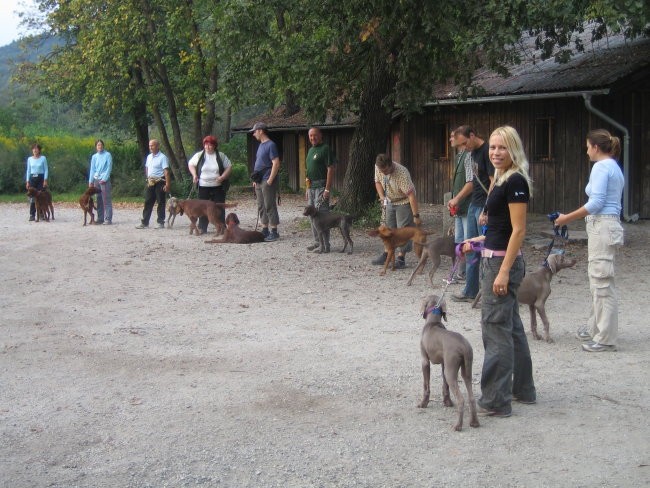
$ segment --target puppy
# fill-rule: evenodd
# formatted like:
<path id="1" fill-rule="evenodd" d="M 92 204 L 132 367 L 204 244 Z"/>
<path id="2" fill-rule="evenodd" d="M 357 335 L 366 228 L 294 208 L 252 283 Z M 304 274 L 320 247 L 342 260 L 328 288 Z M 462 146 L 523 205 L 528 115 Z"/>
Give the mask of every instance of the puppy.
<path id="1" fill-rule="evenodd" d="M 240 222 L 238 216 L 234 213 L 229 213 L 225 220 L 226 227 L 224 235 L 222 239 L 216 239 L 205 241 L 207 243 L 229 243 L 246 244 L 260 242 L 264 242 L 264 235 L 258 231 L 252 231 L 242 230 L 239 226 Z"/>
<path id="2" fill-rule="evenodd" d="M 464 409 L 464 399 L 458 385 L 458 373 L 459 369 L 467 390 L 471 418 L 470 427 L 479 427 L 476 404 L 472 388 L 472 374 L 473 352 L 472 348 L 468 341 L 459 333 L 447 330 L 442 323 L 442 319 L 446 320 L 446 303 L 434 294 L 424 299 L 421 310 L 425 323 L 421 336 L 420 346 L 422 358 L 423 383 L 424 389 L 422 401 L 418 404 L 418 408 L 426 408 L 430 398 L 430 364 L 442 364 L 443 382 L 443 404 L 448 407 L 453 406 L 449 393 L 450 387 L 453 392 L 457 402 L 458 419 L 452 430 L 458 431 L 462 430 Z"/>
<path id="3" fill-rule="evenodd" d="M 168 199 L 168 210 L 167 225 L 167 229 L 172 228 L 175 220 L 175 218 L 179 211 L 177 204 L 178 199 L 172 196 Z"/>
<path id="4" fill-rule="evenodd" d="M 350 246 L 348 254 L 352 254 L 353 250 L 353 242 L 350 236 L 350 230 L 354 217 L 332 212 L 319 212 L 317 208 L 313 205 L 309 205 L 304 208 L 303 216 L 309 216 L 319 236 L 320 247 L 317 252 L 321 253 L 325 253 L 329 252 L 329 248 L 325 242 L 325 234 L 327 230 L 338 227 L 344 240 L 344 244 L 343 248 L 340 252 L 344 253 L 349 242 Z"/>
<path id="5" fill-rule="evenodd" d="M 376 229 L 368 231 L 368 235 L 381 238 L 383 242 L 385 251 L 387 255 L 383 270 L 379 273 L 384 276 L 389 264 L 392 263 L 392 270 L 395 270 L 395 248 L 405 246 L 409 240 L 413 240 L 415 253 L 419 259 L 422 253 L 422 244 L 426 242 L 427 236 L 433 233 L 424 231 L 419 227 L 390 228 L 382 224 Z"/>
<path id="6" fill-rule="evenodd" d="M 34 199 L 36 210 L 36 222 L 40 221 L 41 217 L 44 221 L 54 220 L 54 212 L 51 193 L 46 188 L 42 190 L 37 190 L 36 188 L 30 187 L 27 191 L 28 196 Z"/>
<path id="7" fill-rule="evenodd" d="M 198 228 L 196 224 L 198 218 L 203 216 L 207 217 L 210 224 L 214 225 L 217 230 L 217 235 L 223 234 L 224 226 L 221 219 L 224 212 L 224 208 L 228 208 L 236 206 L 237 204 L 216 203 L 209 200 L 198 199 L 178 200 L 176 203 L 179 215 L 186 214 L 191 221 L 190 228 L 190 235 L 196 232 L 197 237 L 202 233 Z"/>
<path id="8" fill-rule="evenodd" d="M 93 195 L 101 193 L 100 189 L 96 187 L 88 187 L 79 199 L 80 206 L 84 212 L 84 221 L 83 226 L 87 226 L 87 219 L 88 213 L 90 216 L 90 223 L 91 225 L 95 223 L 95 219 L 93 211 L 96 208 L 94 202 Z"/>
<path id="9" fill-rule="evenodd" d="M 407 287 L 411 285 L 415 274 L 423 270 L 428 258 L 430 258 L 433 266 L 428 275 L 432 287 L 434 287 L 433 280 L 433 276 L 437 270 L 441 262 L 441 256 L 444 255 L 452 258 L 452 267 L 458 258 L 456 255 L 456 247 L 453 236 L 434 238 L 431 242 L 425 243 L 421 243 L 422 247 L 422 253 L 419 261 L 416 267 L 412 273 L 407 283 Z"/>

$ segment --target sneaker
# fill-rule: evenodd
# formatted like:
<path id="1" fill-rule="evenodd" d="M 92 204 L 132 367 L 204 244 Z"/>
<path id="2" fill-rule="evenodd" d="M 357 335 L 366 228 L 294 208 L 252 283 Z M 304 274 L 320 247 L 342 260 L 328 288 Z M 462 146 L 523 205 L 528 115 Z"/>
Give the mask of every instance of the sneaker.
<path id="1" fill-rule="evenodd" d="M 277 230 L 273 230 L 269 232 L 268 236 L 266 236 L 264 240 L 267 242 L 272 242 L 280 238 L 278 231 L 277 233 Z"/>
<path id="2" fill-rule="evenodd" d="M 578 330 L 576 334 L 576 338 L 582 341 L 591 341 L 592 337 L 589 333 L 586 327 L 585 327 L 578 329 Z"/>
<path id="3" fill-rule="evenodd" d="M 319 248 L 320 247 L 320 243 L 314 243 L 306 247 L 308 251 L 313 251 Z"/>
<path id="4" fill-rule="evenodd" d="M 261 232 L 265 238 L 269 236 L 270 233 L 268 228 L 267 227 L 263 227 Z"/>
<path id="5" fill-rule="evenodd" d="M 102 221 L 96 221 L 95 220 L 94 225 L 103 225 L 104 223 L 103 219 Z"/>
<path id="6" fill-rule="evenodd" d="M 399 256 L 396 258 L 395 265 L 395 269 L 403 269 L 406 267 L 405 262 L 405 257 L 403 256 Z"/>
<path id="7" fill-rule="evenodd" d="M 512 414 L 511 408 L 509 407 L 502 409 L 487 409 L 479 406 L 478 413 L 479 416 L 489 417 L 493 417 L 506 418 L 511 416 Z"/>
<path id="8" fill-rule="evenodd" d="M 110 221 L 105 221 L 104 220 L 103 225 L 112 225 L 112 222 Z"/>
<path id="9" fill-rule="evenodd" d="M 149 226 L 143 223 L 142 223 L 138 225 L 134 228 L 139 229 L 148 229 Z"/>
<path id="10" fill-rule="evenodd" d="M 154 228 L 159 229 L 164 229 L 165 227 L 164 223 L 160 223 Z"/>
<path id="11" fill-rule="evenodd" d="M 474 297 L 470 297 L 463 294 L 453 294 L 451 298 L 452 298 L 452 301 L 459 302 L 470 302 L 470 303 L 474 301 Z"/>
<path id="12" fill-rule="evenodd" d="M 35 221 L 35 216 L 30 216 L 29 219 L 29 221 Z"/>
<path id="13" fill-rule="evenodd" d="M 582 349 L 587 352 L 599 352 L 616 351 L 616 345 L 609 345 L 601 344 L 597 342 L 587 343 L 582 345 Z"/>
<path id="14" fill-rule="evenodd" d="M 371 261 L 371 264 L 376 265 L 383 265 L 385 262 L 387 258 L 387 253 L 385 252 L 379 256 Z"/>

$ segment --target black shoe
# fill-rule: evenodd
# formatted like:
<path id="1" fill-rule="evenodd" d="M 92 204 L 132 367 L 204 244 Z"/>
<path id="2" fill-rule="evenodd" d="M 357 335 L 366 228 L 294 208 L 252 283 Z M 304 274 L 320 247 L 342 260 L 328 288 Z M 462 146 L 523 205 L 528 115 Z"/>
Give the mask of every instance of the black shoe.
<path id="1" fill-rule="evenodd" d="M 30 216 L 29 219 L 29 221 L 35 221 L 35 216 Z"/>
<path id="2" fill-rule="evenodd" d="M 269 236 L 270 233 L 268 228 L 267 227 L 263 227 L 261 232 L 265 238 Z"/>
<path id="3" fill-rule="evenodd" d="M 385 252 L 379 256 L 371 261 L 371 264 L 376 265 L 383 265 L 385 262 L 387 258 L 387 253 Z"/>
<path id="4" fill-rule="evenodd" d="M 265 242 L 272 242 L 280 238 L 278 231 L 274 229 L 269 232 L 268 236 L 265 237 Z"/>
<path id="5" fill-rule="evenodd" d="M 406 267 L 405 262 L 405 257 L 403 256 L 399 256 L 396 258 L 395 265 L 395 269 L 403 269 Z"/>
<path id="6" fill-rule="evenodd" d="M 510 417 L 512 414 L 511 408 L 509 407 L 502 409 L 487 409 L 479 406 L 478 413 L 479 416 L 484 416 L 504 418 Z"/>
<path id="7" fill-rule="evenodd" d="M 472 302 L 474 301 L 474 297 L 469 297 L 463 294 L 455 294 L 451 296 L 453 302 Z"/>
<path id="8" fill-rule="evenodd" d="M 517 396 L 513 395 L 513 401 L 523 404 L 531 405 L 536 403 L 536 400 L 534 399 L 527 399 L 521 398 Z"/>

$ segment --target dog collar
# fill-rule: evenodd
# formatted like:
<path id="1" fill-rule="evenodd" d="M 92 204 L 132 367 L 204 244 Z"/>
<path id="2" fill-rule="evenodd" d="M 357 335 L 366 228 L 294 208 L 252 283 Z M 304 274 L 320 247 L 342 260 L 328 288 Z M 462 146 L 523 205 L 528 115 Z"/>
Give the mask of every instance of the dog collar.
<path id="1" fill-rule="evenodd" d="M 426 319 L 429 314 L 443 315 L 441 307 L 435 305 L 425 310 L 423 314 L 423 318 Z"/>

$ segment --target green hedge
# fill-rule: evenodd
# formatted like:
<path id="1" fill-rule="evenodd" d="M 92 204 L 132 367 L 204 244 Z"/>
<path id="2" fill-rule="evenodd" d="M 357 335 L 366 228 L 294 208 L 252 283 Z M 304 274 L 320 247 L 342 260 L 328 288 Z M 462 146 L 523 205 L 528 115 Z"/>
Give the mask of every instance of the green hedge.
<path id="1" fill-rule="evenodd" d="M 53 193 L 82 193 L 87 186 L 90 158 L 95 152 L 95 139 L 88 137 L 59 136 L 55 137 L 11 138 L 0 136 L 0 194 L 16 194 L 24 191 L 25 185 L 26 160 L 31 154 L 31 145 L 36 142 L 42 146 L 42 154 L 47 157 L 49 169 L 49 184 Z M 142 163 L 136 143 L 105 139 L 106 149 L 111 153 L 113 160 L 113 170 L 111 179 L 114 197 L 139 197 L 143 195 L 145 183 Z M 220 145 L 220 150 L 226 153 L 233 164 L 231 182 L 232 186 L 245 186 L 250 184 L 247 166 L 242 161 L 246 161 L 245 141 L 232 139 L 229 143 Z M 187 195 L 191 182 L 173 181 L 172 194 Z"/>

